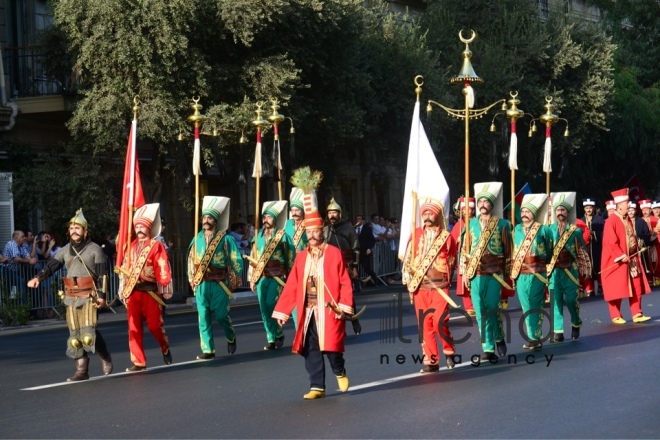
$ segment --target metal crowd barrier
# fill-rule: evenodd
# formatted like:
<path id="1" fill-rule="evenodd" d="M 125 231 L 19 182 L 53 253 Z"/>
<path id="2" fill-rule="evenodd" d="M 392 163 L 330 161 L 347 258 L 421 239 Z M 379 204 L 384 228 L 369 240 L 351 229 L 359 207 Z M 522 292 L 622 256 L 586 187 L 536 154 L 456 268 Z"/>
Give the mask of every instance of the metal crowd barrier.
<path id="1" fill-rule="evenodd" d="M 43 268 L 45 261 L 40 261 L 33 266 L 23 264 L 5 265 L 0 265 L 0 310 L 3 306 L 2 301 L 4 295 L 21 305 L 30 304 L 30 311 L 52 311 L 56 315 L 61 317 L 61 300 L 58 296 L 58 292 L 63 289 L 62 277 L 66 277 L 66 267 L 61 269 L 39 285 L 37 289 L 27 288 L 27 281 L 34 277 L 36 273 Z M 400 263 L 397 257 L 397 251 L 392 249 L 389 242 L 379 242 L 372 250 L 372 261 L 373 269 L 383 284 L 388 283 L 382 278 L 400 273 Z M 169 256 L 173 279 L 173 288 L 176 295 L 185 297 L 192 296 L 187 277 L 187 251 L 171 251 Z M 114 271 L 114 261 L 107 260 L 108 290 L 106 297 L 108 304 L 112 303 L 117 297 L 119 282 L 118 276 Z M 243 259 L 244 268 L 241 289 L 249 289 L 247 274 L 249 263 Z M 367 277 L 362 267 L 359 274 L 362 278 Z M 250 250 L 241 250 L 243 254 Z"/>
<path id="2" fill-rule="evenodd" d="M 401 263 L 398 257 L 398 252 L 396 249 L 392 249 L 392 244 L 388 241 L 383 241 L 381 242 L 377 242 L 372 250 L 372 269 L 378 276 L 379 281 L 385 285 L 389 284 L 382 278 L 393 276 L 400 274 L 401 268 Z M 364 279 L 367 275 L 361 264 L 360 267 L 359 277 Z"/>

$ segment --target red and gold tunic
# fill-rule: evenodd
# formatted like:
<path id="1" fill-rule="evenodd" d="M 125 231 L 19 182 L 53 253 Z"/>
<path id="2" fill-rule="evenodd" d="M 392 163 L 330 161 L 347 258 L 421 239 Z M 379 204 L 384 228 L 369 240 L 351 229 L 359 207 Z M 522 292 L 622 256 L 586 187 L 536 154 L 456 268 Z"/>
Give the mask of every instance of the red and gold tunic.
<path id="1" fill-rule="evenodd" d="M 634 232 L 634 226 L 628 217 L 624 218 L 614 212 L 605 222 L 602 247 L 601 276 L 605 300 L 610 301 L 627 298 L 633 295 L 631 286 L 631 282 L 639 282 L 641 286 L 641 294 L 649 293 L 650 289 L 639 254 L 632 257 L 629 263 L 617 262 L 621 257 L 634 255 L 637 251 L 637 238 Z"/>

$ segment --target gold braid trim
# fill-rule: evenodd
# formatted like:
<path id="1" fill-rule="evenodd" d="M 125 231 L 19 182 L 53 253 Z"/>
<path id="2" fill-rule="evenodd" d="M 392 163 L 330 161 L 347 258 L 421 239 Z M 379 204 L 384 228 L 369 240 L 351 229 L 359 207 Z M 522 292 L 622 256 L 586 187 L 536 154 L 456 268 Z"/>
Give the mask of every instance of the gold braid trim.
<path id="1" fill-rule="evenodd" d="M 157 240 L 151 239 L 149 243 L 141 252 L 138 258 L 133 266 L 129 275 L 126 283 L 125 283 L 123 292 L 120 293 L 120 297 L 126 300 L 131 294 L 133 290 L 139 279 L 139 276 L 146 262 L 148 256 L 152 248 L 153 243 Z"/>
<path id="2" fill-rule="evenodd" d="M 440 234 L 435 239 L 432 245 L 426 253 L 412 278 L 408 284 L 408 292 L 414 292 L 420 284 L 429 268 L 446 242 L 450 234 L 446 230 L 442 230 Z M 411 243 L 413 247 L 413 252 L 410 258 L 414 260 L 415 253 L 414 250 L 417 243 Z"/>
<path id="3" fill-rule="evenodd" d="M 209 244 L 203 257 L 193 276 L 193 285 L 198 286 L 201 282 L 204 275 L 205 274 L 219 244 L 225 234 L 224 232 L 219 232 L 213 239 Z M 196 240 L 198 239 L 196 236 Z"/>
<path id="4" fill-rule="evenodd" d="M 476 272 L 477 268 L 490 240 L 496 229 L 499 218 L 495 216 L 490 218 L 488 223 L 482 232 L 479 242 L 473 255 L 469 257 L 469 262 L 465 274 L 468 279 L 472 279 Z M 469 232 L 469 223 L 468 225 L 468 234 Z"/>
<path id="5" fill-rule="evenodd" d="M 569 228 L 564 231 L 553 251 L 553 254 L 550 263 L 546 266 L 548 275 L 549 277 L 555 265 L 559 255 L 561 251 L 564 247 L 572 234 L 577 228 L 575 225 L 570 225 Z"/>
<path id="6" fill-rule="evenodd" d="M 267 263 L 274 252 L 277 246 L 280 242 L 284 234 L 284 230 L 281 229 L 276 232 L 275 236 L 271 239 L 263 253 L 259 259 L 252 273 L 250 281 L 256 283 L 260 278 Z"/>
<path id="7" fill-rule="evenodd" d="M 514 258 L 514 261 L 511 273 L 511 278 L 515 280 L 518 276 L 522 267 L 524 259 L 532 245 L 535 238 L 541 226 L 539 222 L 535 222 L 527 233 L 525 237 Z"/>
<path id="8" fill-rule="evenodd" d="M 302 238 L 304 231 L 305 233 L 304 221 L 301 221 L 297 228 L 293 237 L 294 248 L 297 249 L 300 242 Z"/>

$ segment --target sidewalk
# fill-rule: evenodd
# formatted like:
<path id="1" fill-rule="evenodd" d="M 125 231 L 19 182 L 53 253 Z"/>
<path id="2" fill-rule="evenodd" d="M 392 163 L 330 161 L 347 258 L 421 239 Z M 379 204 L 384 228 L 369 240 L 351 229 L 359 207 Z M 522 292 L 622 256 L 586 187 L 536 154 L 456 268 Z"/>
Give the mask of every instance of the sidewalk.
<path id="1" fill-rule="evenodd" d="M 46 319 L 30 320 L 26 325 L 20 326 L 10 326 L 0 325 L 0 336 L 32 329 L 51 327 L 66 327 L 66 321 L 64 318 L 60 319 Z M 98 314 L 98 322 L 110 322 L 126 320 L 126 309 L 122 303 L 111 309 L 105 309 Z M 163 313 L 168 314 L 193 313 L 196 312 L 196 306 L 194 302 L 195 297 L 188 297 L 185 302 L 168 303 Z M 232 306 L 257 304 L 256 292 L 248 291 L 238 291 L 233 293 L 234 297 L 231 302 Z"/>

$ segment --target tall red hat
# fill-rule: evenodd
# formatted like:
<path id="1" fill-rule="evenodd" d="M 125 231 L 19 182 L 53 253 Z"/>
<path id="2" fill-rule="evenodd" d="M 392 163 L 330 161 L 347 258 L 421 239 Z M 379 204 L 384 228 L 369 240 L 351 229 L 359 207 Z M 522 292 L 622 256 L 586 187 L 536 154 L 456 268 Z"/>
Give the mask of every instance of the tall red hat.
<path id="1" fill-rule="evenodd" d="M 628 189 L 629 188 L 624 188 L 611 192 L 611 193 L 614 203 L 617 204 L 622 202 L 626 202 L 629 200 Z"/>

